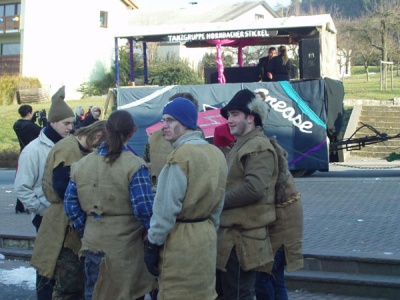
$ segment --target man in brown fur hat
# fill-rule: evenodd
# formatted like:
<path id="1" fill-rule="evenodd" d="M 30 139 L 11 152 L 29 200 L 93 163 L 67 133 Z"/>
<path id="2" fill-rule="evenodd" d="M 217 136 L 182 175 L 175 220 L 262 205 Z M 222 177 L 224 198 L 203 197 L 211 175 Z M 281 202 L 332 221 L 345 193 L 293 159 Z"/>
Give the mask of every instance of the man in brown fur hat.
<path id="1" fill-rule="evenodd" d="M 218 245 L 217 268 L 220 272 L 222 291 L 226 300 L 234 299 L 253 300 L 256 293 L 254 287 L 256 274 L 255 270 L 265 264 L 273 262 L 274 256 L 269 236 L 268 227 L 276 218 L 274 201 L 275 195 L 275 184 L 277 180 L 278 172 L 277 154 L 268 137 L 264 135 L 263 128 L 269 108 L 266 103 L 256 98 L 252 91 L 245 89 L 238 92 L 226 106 L 221 109 L 221 115 L 227 119 L 230 132 L 236 140 L 232 148 L 227 156 L 228 174 L 224 206 L 220 219 L 220 227 L 218 233 Z"/>
<path id="2" fill-rule="evenodd" d="M 48 154 L 55 143 L 68 136 L 73 127 L 74 113 L 72 109 L 64 102 L 65 94 L 65 88 L 63 85 L 52 97 L 51 104 L 48 116 L 48 125 L 42 129 L 38 137 L 26 146 L 20 154 L 18 162 L 18 170 L 14 184 L 14 190 L 17 196 L 21 201 L 32 216 L 32 223 L 38 231 L 45 211 L 50 204 L 44 195 L 42 188 L 42 182 L 45 165 Z M 52 290 L 53 282 L 37 274 L 37 278 L 36 287 L 38 300 L 48 299 L 52 299 Z"/>

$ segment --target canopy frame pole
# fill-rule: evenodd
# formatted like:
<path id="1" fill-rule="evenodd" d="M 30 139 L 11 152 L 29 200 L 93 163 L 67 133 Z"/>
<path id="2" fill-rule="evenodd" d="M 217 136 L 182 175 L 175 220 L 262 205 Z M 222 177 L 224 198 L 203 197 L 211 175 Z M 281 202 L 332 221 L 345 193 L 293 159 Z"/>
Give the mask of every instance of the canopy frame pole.
<path id="1" fill-rule="evenodd" d="M 118 44 L 118 38 L 115 38 L 115 83 L 117 88 L 120 84 L 120 77 L 119 64 L 119 60 L 118 49 L 119 51 Z"/>
<path id="2" fill-rule="evenodd" d="M 129 45 L 130 63 L 130 81 L 133 85 L 135 81 L 134 68 L 134 63 L 133 46 L 133 40 L 131 37 L 129 40 Z"/>
<path id="3" fill-rule="evenodd" d="M 147 55 L 147 43 L 145 42 L 143 42 L 143 59 L 144 67 L 143 71 L 144 75 L 144 84 L 148 84 L 148 72 Z"/>

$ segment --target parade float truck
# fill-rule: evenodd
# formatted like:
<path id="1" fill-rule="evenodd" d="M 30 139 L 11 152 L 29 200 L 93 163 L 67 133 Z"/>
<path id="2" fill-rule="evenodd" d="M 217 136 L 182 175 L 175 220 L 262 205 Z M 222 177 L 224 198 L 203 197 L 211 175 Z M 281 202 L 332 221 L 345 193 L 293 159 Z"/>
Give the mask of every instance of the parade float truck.
<path id="1" fill-rule="evenodd" d="M 139 130 L 130 141 L 129 145 L 138 155 L 142 156 L 151 129 L 157 127 L 162 115 L 162 111 L 169 98 L 176 93 L 187 92 L 193 94 L 198 99 L 200 110 L 198 122 L 208 140 L 212 142 L 214 128 L 227 121 L 220 115 L 219 108 L 227 103 L 239 90 L 247 88 L 251 90 L 262 89 L 268 91 L 267 99 L 270 109 L 265 130 L 266 135 L 276 138 L 282 147 L 287 151 L 290 170 L 295 174 L 310 174 L 316 171 L 329 171 L 329 162 L 341 161 L 341 154 L 336 151 L 330 151 L 329 144 L 338 140 L 342 124 L 344 91 L 342 83 L 338 79 L 338 69 L 336 39 L 336 30 L 331 17 L 326 15 L 320 15 L 282 18 L 277 18 L 270 20 L 259 20 L 247 25 L 227 22 L 221 23 L 134 27 L 115 37 L 116 73 L 117 86 L 116 91 L 116 101 L 118 109 L 125 109 L 131 113 L 139 125 Z M 156 86 L 148 85 L 146 49 L 148 42 L 173 43 L 180 43 L 188 47 L 216 47 L 217 69 L 205 71 L 205 84 L 197 85 L 174 85 Z M 243 47 L 250 46 L 266 46 L 293 45 L 297 46 L 299 58 L 297 78 L 289 81 L 273 82 L 259 82 L 257 66 L 243 66 Z M 143 43 L 144 77 L 145 86 L 119 87 L 118 41 L 125 38 L 130 43 L 131 77 L 134 73 L 133 48 L 134 43 Z M 226 46 L 237 48 L 239 67 L 223 68 L 221 56 L 222 50 Z"/>

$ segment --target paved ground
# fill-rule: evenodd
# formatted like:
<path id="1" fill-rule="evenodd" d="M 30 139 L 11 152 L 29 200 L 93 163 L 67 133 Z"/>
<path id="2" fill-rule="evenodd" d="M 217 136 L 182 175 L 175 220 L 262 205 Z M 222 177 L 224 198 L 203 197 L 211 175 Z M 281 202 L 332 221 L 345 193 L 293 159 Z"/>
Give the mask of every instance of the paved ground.
<path id="1" fill-rule="evenodd" d="M 337 164 L 330 164 L 330 172 L 318 172 L 306 178 L 296 178 L 296 184 L 302 195 L 304 211 L 304 253 L 312 253 L 400 259 L 400 245 L 399 241 L 400 231 L 400 207 L 399 202 L 400 196 L 400 161 L 389 162 L 375 159 L 353 159 L 348 162 Z M 15 214 L 15 196 L 12 190 L 12 185 L 0 185 L 0 234 L 15 234 L 27 236 L 35 236 L 35 231 L 28 215 L 24 214 Z M 362 300 L 366 300 L 370 298 L 349 297 L 330 294 L 312 294 L 302 291 L 290 291 L 290 300 Z M 9 262 L 8 265 L 17 264 L 19 262 Z"/>

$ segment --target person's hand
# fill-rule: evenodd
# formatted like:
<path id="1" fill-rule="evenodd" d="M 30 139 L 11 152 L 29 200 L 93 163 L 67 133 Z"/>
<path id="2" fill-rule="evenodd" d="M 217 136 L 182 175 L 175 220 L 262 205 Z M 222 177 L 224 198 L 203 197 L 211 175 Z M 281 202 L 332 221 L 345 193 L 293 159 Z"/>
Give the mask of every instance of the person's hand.
<path id="1" fill-rule="evenodd" d="M 271 80 L 273 77 L 271 72 L 267 72 L 267 78 Z"/>
<path id="2" fill-rule="evenodd" d="M 147 241 L 145 247 L 145 254 L 144 258 L 148 271 L 154 276 L 158 277 L 159 275 L 159 267 L 158 269 L 159 258 L 160 246 L 153 244 L 148 240 Z"/>

